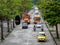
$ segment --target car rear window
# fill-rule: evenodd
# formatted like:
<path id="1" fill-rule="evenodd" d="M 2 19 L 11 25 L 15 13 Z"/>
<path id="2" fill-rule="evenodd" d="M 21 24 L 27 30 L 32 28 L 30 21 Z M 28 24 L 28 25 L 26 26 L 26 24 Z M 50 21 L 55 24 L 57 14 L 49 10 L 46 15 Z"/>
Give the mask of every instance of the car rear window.
<path id="1" fill-rule="evenodd" d="M 40 34 L 37 36 L 45 36 L 45 34 Z"/>
<path id="2" fill-rule="evenodd" d="M 27 23 L 23 23 L 23 25 L 27 26 Z"/>

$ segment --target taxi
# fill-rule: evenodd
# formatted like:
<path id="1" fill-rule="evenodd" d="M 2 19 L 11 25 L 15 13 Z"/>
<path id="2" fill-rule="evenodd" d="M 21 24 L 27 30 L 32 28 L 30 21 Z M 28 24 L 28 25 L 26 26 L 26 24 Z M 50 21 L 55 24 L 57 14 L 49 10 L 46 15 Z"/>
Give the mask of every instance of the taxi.
<path id="1" fill-rule="evenodd" d="M 39 32 L 37 37 L 38 41 L 45 41 L 46 39 L 46 37 L 45 32 Z"/>

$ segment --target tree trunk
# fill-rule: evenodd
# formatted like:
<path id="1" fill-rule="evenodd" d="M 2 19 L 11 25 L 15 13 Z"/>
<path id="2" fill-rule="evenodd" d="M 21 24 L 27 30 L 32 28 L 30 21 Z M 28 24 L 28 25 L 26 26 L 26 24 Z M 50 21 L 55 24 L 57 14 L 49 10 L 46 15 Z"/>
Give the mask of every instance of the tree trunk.
<path id="1" fill-rule="evenodd" d="M 11 30 L 13 30 L 13 27 L 11 23 Z"/>
<path id="2" fill-rule="evenodd" d="M 58 25 L 56 23 L 56 33 L 58 40 L 59 38 L 58 29 Z"/>
<path id="3" fill-rule="evenodd" d="M 7 32 L 10 32 L 9 25 L 9 20 L 8 18 L 7 23 L 8 28 Z"/>
<path id="4" fill-rule="evenodd" d="M 1 41 L 5 40 L 4 39 L 3 34 L 3 21 L 1 19 Z"/>
<path id="5" fill-rule="evenodd" d="M 15 23 L 13 19 L 13 28 L 15 28 Z"/>

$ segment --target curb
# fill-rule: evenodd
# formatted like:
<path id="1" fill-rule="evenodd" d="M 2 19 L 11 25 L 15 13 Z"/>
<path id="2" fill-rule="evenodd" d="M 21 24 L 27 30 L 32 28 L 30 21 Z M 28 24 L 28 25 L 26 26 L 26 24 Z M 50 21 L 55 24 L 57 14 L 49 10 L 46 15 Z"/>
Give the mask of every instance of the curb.
<path id="1" fill-rule="evenodd" d="M 48 24 L 46 22 L 45 25 L 46 25 L 48 30 L 52 37 L 54 42 L 55 42 L 56 45 L 58 45 L 55 39 L 52 34 L 49 30 L 50 30 Z"/>

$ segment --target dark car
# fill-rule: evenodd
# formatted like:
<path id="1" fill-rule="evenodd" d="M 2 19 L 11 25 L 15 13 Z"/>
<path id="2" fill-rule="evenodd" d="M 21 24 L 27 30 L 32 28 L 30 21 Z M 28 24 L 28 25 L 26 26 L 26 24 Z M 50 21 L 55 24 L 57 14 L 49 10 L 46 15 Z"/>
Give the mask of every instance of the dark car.
<path id="1" fill-rule="evenodd" d="M 26 23 L 22 23 L 22 29 L 24 29 L 28 28 L 28 24 Z"/>

